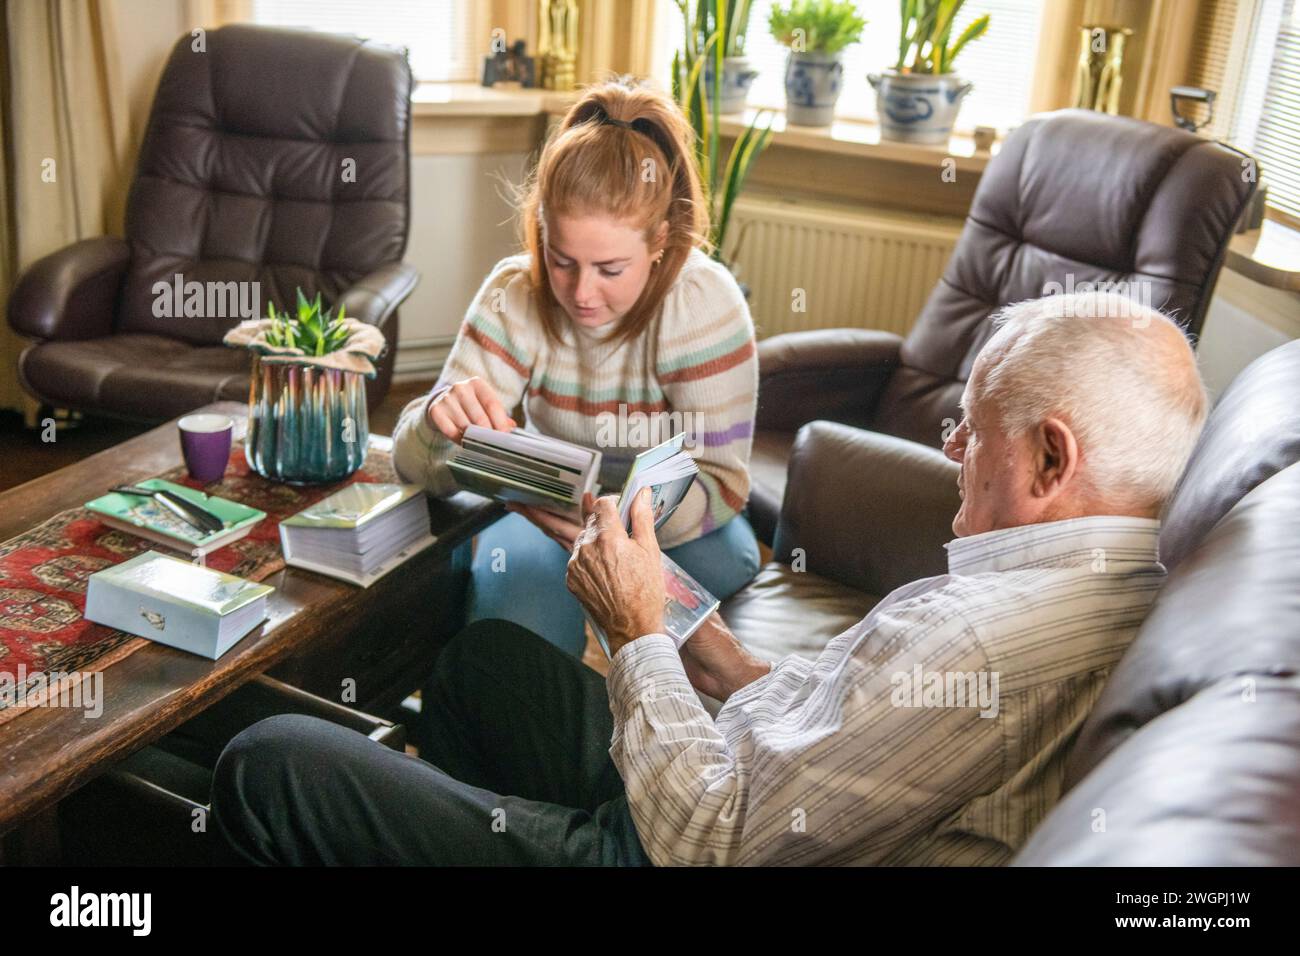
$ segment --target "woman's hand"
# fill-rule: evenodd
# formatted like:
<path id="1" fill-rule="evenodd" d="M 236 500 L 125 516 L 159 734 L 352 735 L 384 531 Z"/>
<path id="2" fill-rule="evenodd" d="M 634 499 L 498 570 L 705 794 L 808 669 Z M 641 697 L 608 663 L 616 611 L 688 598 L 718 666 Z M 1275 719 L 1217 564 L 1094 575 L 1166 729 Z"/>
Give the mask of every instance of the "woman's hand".
<path id="1" fill-rule="evenodd" d="M 537 507 L 509 502 L 504 505 L 508 511 L 520 514 L 535 525 L 568 552 L 572 552 L 577 537 L 583 530 L 585 524 L 577 524 L 561 516 Z M 583 494 L 582 511 L 584 523 L 590 515 L 594 507 L 593 496 L 589 492 Z"/>
<path id="2" fill-rule="evenodd" d="M 486 381 L 476 376 L 453 384 L 429 404 L 427 414 L 432 426 L 454 442 L 461 443 L 466 428 L 471 424 L 506 432 L 513 430 L 517 425 L 507 412 L 492 388 Z"/>

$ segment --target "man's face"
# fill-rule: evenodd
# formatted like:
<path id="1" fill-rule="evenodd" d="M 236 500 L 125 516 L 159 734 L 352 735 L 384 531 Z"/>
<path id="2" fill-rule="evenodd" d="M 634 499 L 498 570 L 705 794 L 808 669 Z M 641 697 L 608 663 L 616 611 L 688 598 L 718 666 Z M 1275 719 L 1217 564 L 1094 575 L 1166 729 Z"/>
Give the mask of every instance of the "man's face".
<path id="1" fill-rule="evenodd" d="M 958 482 L 962 503 L 952 525 L 954 535 L 962 537 L 1039 521 L 1040 507 L 1031 493 L 1033 481 L 1033 459 L 1028 436 L 1009 438 L 1002 428 L 995 403 L 983 397 L 984 372 L 996 355 L 982 355 L 977 359 L 962 400 L 964 418 L 944 444 L 944 454 L 961 465 Z"/>

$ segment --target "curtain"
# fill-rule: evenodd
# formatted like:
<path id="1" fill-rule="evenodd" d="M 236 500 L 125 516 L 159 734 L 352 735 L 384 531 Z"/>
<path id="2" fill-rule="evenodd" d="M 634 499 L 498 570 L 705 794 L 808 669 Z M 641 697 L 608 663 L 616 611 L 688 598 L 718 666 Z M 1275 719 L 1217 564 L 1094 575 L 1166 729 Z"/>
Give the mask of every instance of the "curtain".
<path id="1" fill-rule="evenodd" d="M 1045 0 L 1031 111 L 1036 112 L 1071 106 L 1080 44 L 1080 30 L 1083 25 L 1119 25 L 1134 30 L 1126 51 L 1120 113 L 1166 125 L 1173 125 L 1169 105 L 1170 87 L 1191 82 L 1197 29 L 1202 13 L 1203 0 Z"/>
<path id="2" fill-rule="evenodd" d="M 579 84 L 598 82 L 612 76 L 627 73 L 642 77 L 649 75 L 652 69 L 656 8 L 656 0 L 579 0 L 579 23 L 580 33 L 577 69 Z"/>
<path id="3" fill-rule="evenodd" d="M 214 22 L 212 0 L 0 0 L 0 161 L 4 174 L 0 182 L 0 307 L 4 304 L 20 270 L 39 258 L 81 238 L 122 233 L 126 196 L 158 76 L 173 43 L 197 26 Z M 24 342 L 0 320 L 0 408 L 34 411 L 34 405 L 18 385 L 16 361 Z"/>

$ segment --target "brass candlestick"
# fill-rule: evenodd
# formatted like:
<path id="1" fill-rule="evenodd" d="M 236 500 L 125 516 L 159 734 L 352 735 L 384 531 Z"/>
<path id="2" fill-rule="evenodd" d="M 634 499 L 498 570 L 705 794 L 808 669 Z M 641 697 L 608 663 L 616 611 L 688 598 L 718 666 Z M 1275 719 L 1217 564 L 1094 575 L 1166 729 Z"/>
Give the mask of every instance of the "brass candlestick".
<path id="1" fill-rule="evenodd" d="M 578 46 L 578 23 L 579 13 L 577 0 L 540 0 L 539 23 L 539 58 L 541 70 L 541 84 L 545 89 L 560 90 L 572 90 L 577 84 L 576 65 Z"/>
<path id="2" fill-rule="evenodd" d="M 1086 26 L 1081 29 L 1081 46 L 1076 77 L 1074 106 L 1100 111 L 1114 115 L 1118 113 L 1123 80 L 1124 53 L 1127 38 L 1134 32 L 1129 28 L 1110 26 Z"/>

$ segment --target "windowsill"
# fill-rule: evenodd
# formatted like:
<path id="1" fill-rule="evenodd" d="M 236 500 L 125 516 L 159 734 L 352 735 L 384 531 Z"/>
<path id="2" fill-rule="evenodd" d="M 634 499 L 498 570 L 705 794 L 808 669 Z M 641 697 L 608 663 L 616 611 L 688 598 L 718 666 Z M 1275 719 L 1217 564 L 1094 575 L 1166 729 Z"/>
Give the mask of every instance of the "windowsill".
<path id="1" fill-rule="evenodd" d="M 892 142 L 882 139 L 879 125 L 871 122 L 842 119 L 827 128 L 787 126 L 783 112 L 774 109 L 772 144 L 815 151 L 912 165 L 936 167 L 945 159 L 952 158 L 956 170 L 981 172 L 1001 144 L 995 142 L 992 152 L 976 150 L 973 139 L 967 135 L 953 135 L 945 147 Z M 413 114 L 416 118 L 533 117 L 548 114 L 561 115 L 576 99 L 577 93 L 523 88 L 484 87 L 472 82 L 418 84 L 412 96 Z M 758 112 L 751 109 L 741 113 L 723 115 L 721 126 L 722 134 L 733 137 L 741 134 Z"/>
<path id="2" fill-rule="evenodd" d="M 573 95 L 549 90 L 502 86 L 486 87 L 472 82 L 436 83 L 424 82 L 416 85 L 412 95 L 412 112 L 415 117 L 534 117 L 548 113 L 564 111 Z"/>
<path id="3" fill-rule="evenodd" d="M 1263 285 L 1291 292 L 1300 292 L 1300 232 L 1280 222 L 1266 219 L 1261 228 L 1235 235 L 1230 242 L 1225 263 L 1228 268 Z"/>
<path id="4" fill-rule="evenodd" d="M 936 167 L 946 159 L 952 159 L 956 170 L 982 172 L 991 156 L 1000 149 L 1000 142 L 995 142 L 991 151 L 978 151 L 971 136 L 960 134 L 952 135 L 946 145 L 924 145 L 883 140 L 879 124 L 870 121 L 841 119 L 824 128 L 787 124 L 784 112 L 770 109 L 773 114 L 771 144 L 891 162 Z M 723 115 L 721 129 L 724 134 L 734 136 L 742 134 L 760 111 L 748 109 L 742 114 Z"/>

